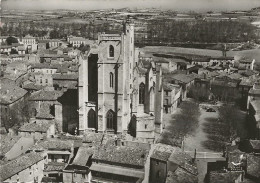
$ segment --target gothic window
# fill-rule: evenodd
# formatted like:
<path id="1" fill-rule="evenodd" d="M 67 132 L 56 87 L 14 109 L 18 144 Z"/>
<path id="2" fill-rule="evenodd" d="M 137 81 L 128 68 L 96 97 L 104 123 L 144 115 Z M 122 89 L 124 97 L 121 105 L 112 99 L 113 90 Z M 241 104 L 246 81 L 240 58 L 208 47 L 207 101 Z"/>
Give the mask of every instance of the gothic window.
<path id="1" fill-rule="evenodd" d="M 110 87 L 113 88 L 114 80 L 114 76 L 112 72 L 110 72 Z"/>
<path id="2" fill-rule="evenodd" d="M 109 47 L 109 57 L 114 57 L 114 48 L 111 44 Z"/>
<path id="3" fill-rule="evenodd" d="M 139 104 L 144 104 L 145 98 L 145 84 L 143 83 L 142 82 L 139 86 Z"/>
<path id="4" fill-rule="evenodd" d="M 114 127 L 114 112 L 111 110 L 110 109 L 107 113 L 107 129 L 114 129 L 115 125 Z"/>
<path id="5" fill-rule="evenodd" d="M 96 128 L 96 114 L 94 110 L 92 109 L 90 109 L 88 113 L 88 128 Z"/>

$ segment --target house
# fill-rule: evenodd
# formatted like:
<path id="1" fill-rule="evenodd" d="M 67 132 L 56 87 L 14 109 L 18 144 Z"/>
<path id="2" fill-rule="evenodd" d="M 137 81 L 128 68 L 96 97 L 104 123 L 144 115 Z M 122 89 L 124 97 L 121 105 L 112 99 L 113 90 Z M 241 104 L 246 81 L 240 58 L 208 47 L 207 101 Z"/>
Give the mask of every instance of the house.
<path id="1" fill-rule="evenodd" d="M 48 87 L 52 88 L 53 86 L 53 78 L 51 74 L 46 74 L 38 72 L 37 72 L 34 74 L 35 84 L 38 86 Z M 48 70 L 47 71 L 48 73 Z"/>
<path id="2" fill-rule="evenodd" d="M 29 137 L 15 136 L 1 135 L 0 142 L 1 143 L 0 150 L 1 156 L 0 154 L 0 159 L 6 161 L 12 160 L 12 159 L 16 158 L 27 151 L 29 148 L 30 147 L 34 145 L 34 141 L 33 139 Z"/>
<path id="3" fill-rule="evenodd" d="M 168 160 L 172 152 L 173 151 L 163 151 L 155 150 L 151 156 L 150 159 L 150 165 L 149 182 L 152 183 L 164 183 L 166 179 L 167 175 L 168 168 Z"/>
<path id="4" fill-rule="evenodd" d="M 194 85 L 195 81 L 195 78 L 198 76 L 195 74 L 190 74 L 188 75 L 180 73 L 181 74 L 175 74 L 165 75 L 165 81 L 166 81 L 172 84 L 179 84 L 177 85 L 181 86 L 181 100 L 183 100 L 187 98 L 187 92 L 192 85 Z"/>
<path id="5" fill-rule="evenodd" d="M 205 67 L 210 66 L 210 57 L 204 56 L 193 56 L 195 57 L 191 57 L 191 62 L 190 60 L 191 65 L 196 65 Z"/>
<path id="6" fill-rule="evenodd" d="M 170 84 L 170 83 L 165 82 L 163 83 L 164 95 L 164 111 L 166 114 L 169 113 L 173 113 L 176 109 L 179 104 L 180 104 L 181 100 L 181 89 L 179 85 Z"/>
<path id="7" fill-rule="evenodd" d="M 36 91 L 38 91 L 44 88 L 44 86 L 37 85 L 33 82 L 28 82 L 30 83 L 23 83 L 22 88 L 26 90 L 30 93 L 32 93 Z"/>
<path id="8" fill-rule="evenodd" d="M 67 55 L 71 57 L 79 56 L 81 52 L 80 50 L 76 49 L 71 49 L 67 51 Z M 65 49 L 65 51 L 66 51 L 66 50 Z"/>
<path id="9" fill-rule="evenodd" d="M 73 47 L 80 47 L 81 45 L 85 45 L 90 44 L 88 45 L 95 43 L 93 42 L 95 41 L 91 40 L 81 37 L 70 36 L 67 38 L 67 42 L 68 41 L 70 45 L 71 43 Z"/>
<path id="10" fill-rule="evenodd" d="M 5 43 L 7 38 L 10 36 L 0 36 L 0 43 Z"/>
<path id="11" fill-rule="evenodd" d="M 49 40 L 39 40 L 38 43 L 38 50 L 45 50 L 49 48 Z"/>
<path id="12" fill-rule="evenodd" d="M 55 123 L 52 119 L 51 121 L 47 120 L 38 120 L 28 123 L 25 124 L 19 128 L 18 133 L 21 136 L 26 137 L 30 137 L 37 140 L 43 139 L 47 137 L 48 138 L 53 137 L 55 134 L 55 129 L 56 131 L 55 124 Z"/>
<path id="13" fill-rule="evenodd" d="M 10 57 L 6 55 L 2 54 L 0 56 L 0 76 L 4 76 L 4 72 L 6 71 L 7 66 L 11 61 Z"/>
<path id="14" fill-rule="evenodd" d="M 260 83 L 258 82 L 254 82 L 253 87 L 249 90 L 248 94 L 247 105 L 247 109 L 249 109 L 249 102 L 255 100 L 259 100 L 260 98 Z"/>
<path id="15" fill-rule="evenodd" d="M 32 93 L 31 95 L 28 99 L 30 106 L 29 104 L 30 117 L 33 118 L 38 118 L 42 119 L 51 120 L 55 119 L 57 123 L 57 125 L 58 131 L 62 131 L 63 127 L 62 126 L 62 105 L 59 101 L 58 103 L 58 98 L 62 96 L 64 92 L 60 91 L 53 91 L 42 90 Z"/>
<path id="16" fill-rule="evenodd" d="M 211 57 L 210 60 L 210 62 L 209 60 L 211 66 L 224 66 L 228 65 L 229 66 L 234 67 L 235 60 L 234 57 L 228 57 L 222 56 L 220 57 Z"/>
<path id="17" fill-rule="evenodd" d="M 37 51 L 37 45 L 36 38 L 32 36 L 28 35 L 24 36 L 26 37 L 23 37 L 21 41 L 25 46 L 29 53 L 31 53 Z"/>
<path id="18" fill-rule="evenodd" d="M 27 49 L 26 48 L 25 46 L 21 45 L 20 44 L 17 48 L 18 53 L 19 55 L 23 55 L 26 54 Z"/>
<path id="19" fill-rule="evenodd" d="M 37 181 L 35 182 L 40 182 L 43 176 L 43 170 L 45 161 L 46 162 L 44 154 L 35 152 L 30 152 L 32 153 L 27 153 L 13 160 L 9 161 L 4 164 L 3 163 L 0 167 L 0 181 L 3 182 L 32 182 Z"/>
<path id="20" fill-rule="evenodd" d="M 194 183 L 198 182 L 198 180 L 197 176 L 191 174 L 187 171 L 184 169 L 180 167 L 179 167 L 174 171 L 168 171 L 167 176 L 165 183 L 192 183 L 190 182 Z"/>
<path id="21" fill-rule="evenodd" d="M 176 70 L 177 70 L 177 64 L 171 60 L 170 59 L 162 58 L 153 57 L 152 59 L 152 63 L 153 62 L 158 64 L 159 62 L 163 70 L 163 73 L 170 73 Z"/>
<path id="22" fill-rule="evenodd" d="M 0 92 L 0 102 L 1 116 L 1 120 L 2 124 L 6 124 L 4 123 L 8 122 L 10 113 L 12 109 L 19 108 L 19 107 L 23 102 L 25 97 L 26 99 L 28 92 L 25 90 L 16 85 L 12 80 L 4 78 L 3 77 L 0 81 L 1 85 Z M 19 116 L 21 115 L 21 111 L 17 111 L 17 116 Z"/>
<path id="23" fill-rule="evenodd" d="M 63 41 L 56 39 L 50 39 L 49 42 L 49 48 L 57 47 L 63 45 L 64 44 Z"/>
<path id="24" fill-rule="evenodd" d="M 94 152 L 94 149 L 89 147 L 84 146 L 80 146 L 78 150 L 76 155 L 72 163 L 68 164 L 63 171 L 63 182 L 67 183 L 74 182 L 91 182 L 91 174 L 89 168 L 91 165 L 91 158 Z"/>
<path id="25" fill-rule="evenodd" d="M 208 183 L 231 183 L 242 182 L 244 174 L 244 172 L 240 170 L 241 171 L 237 171 L 231 172 L 233 171 L 229 171 L 221 170 L 223 171 L 218 170 L 220 171 L 213 171 L 209 173 L 208 179 Z"/>
<path id="26" fill-rule="evenodd" d="M 198 176 L 197 178 L 198 173 L 196 164 L 191 157 L 180 149 L 180 148 L 162 144 L 156 144 L 150 158 L 150 166 L 149 181 L 150 183 L 171 182 L 181 183 L 186 182 L 184 183 L 189 183 L 189 181 L 194 183 L 198 182 Z"/>
<path id="27" fill-rule="evenodd" d="M 92 157 L 92 164 L 90 167 L 93 182 L 105 180 L 110 181 L 114 181 L 135 182 L 140 181 L 144 179 L 144 167 L 145 163 L 148 153 L 148 151 L 139 147 L 134 148 L 132 147 L 107 145 L 109 146 L 101 146 L 96 148 Z"/>
<path id="28" fill-rule="evenodd" d="M 9 55 L 11 53 L 12 47 L 11 45 L 1 45 L 0 51 L 1 49 L 1 54 L 8 54 Z"/>
<path id="29" fill-rule="evenodd" d="M 53 81 L 53 85 L 56 90 L 59 88 L 60 89 L 65 88 L 76 89 L 76 88 L 78 81 L 78 74 L 54 74 L 52 75 Z"/>
<path id="30" fill-rule="evenodd" d="M 43 74 L 52 74 L 56 73 L 57 69 L 57 67 L 50 64 L 44 63 L 39 63 L 31 65 L 31 72 L 39 72 Z"/>
<path id="31" fill-rule="evenodd" d="M 51 177 L 55 178 L 55 182 L 56 181 L 62 182 L 63 178 L 62 172 L 65 167 L 70 161 L 73 156 L 74 152 L 74 145 L 73 141 L 69 140 L 64 140 L 54 138 L 43 140 L 37 142 L 34 146 L 30 148 L 30 151 L 37 152 L 43 152 L 47 154 L 46 164 L 45 162 L 43 172 L 45 177 Z"/>
<path id="32" fill-rule="evenodd" d="M 225 183 L 248 182 L 253 183 L 258 182 L 259 178 L 260 178 L 259 174 L 260 168 L 260 159 L 258 155 L 256 154 L 243 152 L 238 149 L 245 150 L 248 152 L 250 152 L 246 150 L 249 150 L 247 145 L 248 145 L 247 141 L 245 141 L 241 143 L 242 144 L 227 146 L 226 149 L 226 154 L 225 152 L 226 161 L 212 162 L 208 163 L 206 182 L 212 183 L 217 183 L 221 182 Z"/>
<path id="33" fill-rule="evenodd" d="M 250 70 L 254 70 L 255 60 L 256 59 L 242 58 L 239 60 L 238 61 L 238 69 L 241 70 L 245 70 L 249 69 Z"/>

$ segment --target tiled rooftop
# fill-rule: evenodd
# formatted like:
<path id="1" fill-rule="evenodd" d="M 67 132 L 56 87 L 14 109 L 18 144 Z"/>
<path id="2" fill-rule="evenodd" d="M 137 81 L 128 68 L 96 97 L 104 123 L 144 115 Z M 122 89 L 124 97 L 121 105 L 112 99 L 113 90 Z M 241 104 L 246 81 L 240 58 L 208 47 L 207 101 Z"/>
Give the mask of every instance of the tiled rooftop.
<path id="1" fill-rule="evenodd" d="M 18 100 L 26 95 L 27 91 L 23 89 L 16 85 L 15 84 L 12 80 L 4 78 L 3 77 L 0 81 L 1 85 L 0 86 L 0 103 L 5 104 L 10 104 Z"/>
<path id="2" fill-rule="evenodd" d="M 196 175 L 197 173 L 197 167 L 195 163 L 193 163 L 192 158 L 189 154 L 185 153 L 186 152 L 178 151 L 177 150 L 173 152 L 169 158 L 169 161 L 174 163 L 178 165 L 184 169 L 188 172 L 193 174 Z"/>
<path id="3" fill-rule="evenodd" d="M 33 150 L 71 150 L 71 149 L 74 145 L 73 141 L 69 140 L 52 139 L 50 139 L 46 140 L 37 142 L 34 146 L 29 149 Z"/>
<path id="4" fill-rule="evenodd" d="M 24 124 L 24 125 L 20 127 L 19 131 L 22 132 L 42 132 L 46 133 L 50 126 L 54 124 L 54 121 L 38 121 L 36 122 L 35 120 L 35 122 Z"/>
<path id="5" fill-rule="evenodd" d="M 260 150 L 260 140 L 249 140 L 249 142 L 253 148 L 253 149 L 258 150 Z"/>
<path id="6" fill-rule="evenodd" d="M 52 75 L 54 80 L 76 80 L 77 81 L 79 76 L 76 74 L 54 74 Z"/>
<path id="7" fill-rule="evenodd" d="M 22 87 L 27 90 L 37 90 L 37 91 L 42 89 L 45 87 L 38 85 L 34 84 L 36 83 L 31 82 L 31 83 L 26 84 Z"/>
<path id="8" fill-rule="evenodd" d="M 78 151 L 72 163 L 72 165 L 86 166 L 88 161 L 91 155 L 92 156 L 94 152 L 94 149 L 92 148 L 87 147 L 83 146 L 81 146 L 78 150 Z"/>
<path id="9" fill-rule="evenodd" d="M 195 79 L 195 75 L 191 74 L 190 75 L 182 74 L 177 74 L 170 77 L 173 79 L 179 81 L 183 83 L 188 83 L 194 80 Z"/>
<path id="10" fill-rule="evenodd" d="M 260 157 L 258 156 L 252 155 L 250 153 L 247 157 L 247 174 L 256 178 L 259 180 L 260 180 Z"/>
<path id="11" fill-rule="evenodd" d="M 118 163 L 123 164 L 140 166 L 144 166 L 148 153 L 148 151 L 140 148 L 135 148 L 123 146 L 112 146 L 114 147 L 109 147 L 103 148 L 105 147 L 100 147 L 96 149 L 92 158 L 95 160 L 113 163 Z"/>
<path id="12" fill-rule="evenodd" d="M 151 156 L 151 158 L 163 161 L 168 161 L 169 156 L 170 158 L 171 153 L 170 152 L 166 152 L 155 150 Z"/>
<path id="13" fill-rule="evenodd" d="M 37 91 L 33 93 L 32 94 L 29 99 L 29 100 L 34 101 L 55 101 L 60 97 L 63 95 L 63 91 L 51 91 L 39 90 L 41 91 Z"/>
<path id="14" fill-rule="evenodd" d="M 167 82 L 163 82 L 163 85 L 164 91 L 171 91 L 175 89 L 179 89 L 180 88 L 179 85 L 175 85 Z"/>
<path id="15" fill-rule="evenodd" d="M 66 164 L 65 163 L 49 162 L 49 163 L 44 165 L 44 172 L 55 171 L 63 171 L 65 167 Z"/>
<path id="16" fill-rule="evenodd" d="M 100 145 L 102 142 L 104 134 L 91 132 L 89 133 L 84 134 L 83 141 L 83 142 L 88 143 L 97 144 L 95 145 Z"/>
<path id="17" fill-rule="evenodd" d="M 229 172 L 221 171 L 213 171 L 209 173 L 209 183 L 234 183 L 237 178 L 238 180 L 238 178 L 242 173 L 242 171 L 234 171 L 230 172 L 229 170 Z"/>
<path id="18" fill-rule="evenodd" d="M 43 155 L 40 153 L 31 152 L 23 155 L 19 157 L 18 158 L 6 163 L 6 164 L 0 166 L 0 181 L 2 182 L 7 179 L 18 173 L 27 168 L 31 166 L 44 159 Z"/>
<path id="19" fill-rule="evenodd" d="M 50 109 L 51 105 L 43 103 L 42 103 L 38 112 L 36 116 L 37 119 L 54 119 L 55 117 L 50 113 Z"/>
<path id="20" fill-rule="evenodd" d="M 198 180 L 197 176 L 196 176 L 192 174 L 191 174 L 183 169 L 184 168 L 178 167 L 174 172 L 172 171 L 168 171 L 166 181 L 166 183 L 197 183 L 198 181 Z"/>
<path id="21" fill-rule="evenodd" d="M 14 136 L 2 135 L 0 137 L 0 153 L 2 156 L 6 154 L 14 145 L 14 144 L 18 142 L 18 140 L 22 137 L 18 136 Z"/>

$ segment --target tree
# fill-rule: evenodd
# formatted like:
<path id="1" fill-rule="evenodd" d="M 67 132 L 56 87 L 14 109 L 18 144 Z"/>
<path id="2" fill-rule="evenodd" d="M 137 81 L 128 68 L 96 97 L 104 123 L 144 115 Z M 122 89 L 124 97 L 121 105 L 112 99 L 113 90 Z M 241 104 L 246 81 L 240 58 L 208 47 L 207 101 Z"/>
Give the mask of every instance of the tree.
<path id="1" fill-rule="evenodd" d="M 209 99 L 210 93 L 209 89 L 208 88 L 194 85 L 190 87 L 187 96 L 188 94 L 188 97 L 192 98 L 198 101 L 207 101 Z"/>
<path id="2" fill-rule="evenodd" d="M 84 45 L 82 43 L 78 49 L 82 52 L 84 53 L 90 49 L 89 45 Z"/>
<path id="3" fill-rule="evenodd" d="M 12 45 L 12 43 L 18 43 L 18 42 L 17 38 L 11 36 L 7 38 L 6 41 L 8 45 Z"/>
<path id="4" fill-rule="evenodd" d="M 1 121 L 3 126 L 8 132 L 8 129 L 13 127 L 16 126 L 20 126 L 24 124 L 22 123 L 28 123 L 30 118 L 29 109 L 29 104 L 27 100 L 23 100 L 13 106 L 8 108 L 8 112 L 4 113 L 6 114 L 1 115 Z"/>
<path id="5" fill-rule="evenodd" d="M 18 54 L 18 51 L 17 50 L 12 48 L 10 54 Z"/>
<path id="6" fill-rule="evenodd" d="M 167 126 L 161 137 L 158 141 L 161 143 L 177 146 L 180 146 L 181 144 L 182 139 L 187 135 L 193 133 L 196 128 L 198 124 L 198 118 L 200 114 L 199 107 L 197 103 L 193 102 L 184 102 L 180 105 L 181 111 L 181 112 L 174 115 L 171 117 L 173 118 Z"/>
<path id="7" fill-rule="evenodd" d="M 56 39 L 60 37 L 59 32 L 55 29 L 51 31 L 50 32 L 50 39 Z"/>

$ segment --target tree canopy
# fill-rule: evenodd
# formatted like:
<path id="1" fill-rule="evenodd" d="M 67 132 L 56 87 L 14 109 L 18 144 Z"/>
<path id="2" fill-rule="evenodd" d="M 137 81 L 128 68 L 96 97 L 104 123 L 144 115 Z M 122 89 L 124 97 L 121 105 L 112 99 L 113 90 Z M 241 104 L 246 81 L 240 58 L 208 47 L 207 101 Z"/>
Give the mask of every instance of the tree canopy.
<path id="1" fill-rule="evenodd" d="M 17 38 L 11 36 L 6 39 L 6 43 L 9 45 L 12 45 L 12 43 L 18 43 L 18 42 Z"/>

